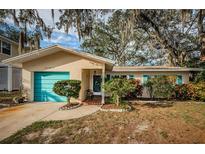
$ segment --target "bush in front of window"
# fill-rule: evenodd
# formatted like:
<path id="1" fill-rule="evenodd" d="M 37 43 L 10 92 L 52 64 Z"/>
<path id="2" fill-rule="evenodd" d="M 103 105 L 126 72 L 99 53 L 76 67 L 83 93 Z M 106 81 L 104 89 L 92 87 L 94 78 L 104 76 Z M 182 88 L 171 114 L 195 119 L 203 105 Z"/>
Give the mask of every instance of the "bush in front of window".
<path id="1" fill-rule="evenodd" d="M 151 99 L 152 98 L 164 98 L 168 99 L 168 100 L 174 96 L 175 88 L 175 84 L 174 84 L 172 79 L 169 78 L 171 77 L 165 76 L 157 76 L 155 77 L 150 79 L 144 84 L 145 88 L 146 86 L 150 94 Z"/>
<path id="2" fill-rule="evenodd" d="M 134 84 L 131 83 L 130 80 L 126 79 L 119 78 L 115 78 L 113 79 L 112 79 L 108 81 L 104 84 L 104 87 L 103 87 L 107 95 L 108 95 L 112 98 L 114 103 L 116 103 L 117 106 L 119 106 L 121 102 L 122 97 L 124 97 L 129 93 L 133 91 L 134 91 L 135 87 Z"/>
<path id="3" fill-rule="evenodd" d="M 129 99 L 135 99 L 139 97 L 140 96 L 142 96 L 143 92 L 143 87 L 140 83 L 140 80 L 133 79 L 129 79 L 132 85 L 133 84 L 135 88 L 132 92 L 131 92 L 127 94 L 126 98 Z"/>
<path id="4" fill-rule="evenodd" d="M 175 88 L 175 93 L 176 99 L 181 100 L 188 100 L 193 99 L 195 93 L 194 88 L 194 84 L 183 84 L 181 85 L 176 85 Z"/>

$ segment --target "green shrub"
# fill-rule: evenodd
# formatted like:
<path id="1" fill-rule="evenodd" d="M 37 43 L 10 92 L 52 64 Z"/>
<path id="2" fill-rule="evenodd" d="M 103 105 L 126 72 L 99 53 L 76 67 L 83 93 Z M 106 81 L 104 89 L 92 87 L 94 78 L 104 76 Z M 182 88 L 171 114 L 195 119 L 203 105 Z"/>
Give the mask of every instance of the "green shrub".
<path id="1" fill-rule="evenodd" d="M 151 98 L 155 97 L 156 98 L 165 98 L 170 99 L 174 94 L 175 84 L 173 79 L 168 76 L 159 76 L 149 79 L 145 85 L 147 87 L 150 94 Z"/>
<path id="2" fill-rule="evenodd" d="M 195 93 L 194 89 L 193 84 L 183 84 L 181 85 L 176 85 L 175 88 L 175 94 L 177 99 L 183 100 L 187 100 L 192 99 Z"/>
<path id="3" fill-rule="evenodd" d="M 116 79 L 112 79 L 106 82 L 104 86 L 105 92 L 110 96 L 111 96 L 114 101 L 117 105 L 118 107 L 122 97 L 126 96 L 129 92 L 132 92 L 135 88 L 134 84 L 132 84 L 130 80 L 125 79 L 115 78 Z"/>
<path id="4" fill-rule="evenodd" d="M 201 82 L 205 82 L 205 71 L 201 71 L 203 72 L 198 73 L 195 78 L 194 80 L 196 83 Z"/>
<path id="5" fill-rule="evenodd" d="M 132 92 L 129 92 L 126 97 L 126 98 L 131 99 L 129 98 L 134 99 L 138 97 L 138 96 L 142 96 L 143 91 L 143 87 L 144 86 L 140 85 L 140 80 L 132 79 L 130 79 L 131 84 L 133 84 L 135 88 Z"/>
<path id="6" fill-rule="evenodd" d="M 194 91 L 193 98 L 193 99 L 203 101 L 205 101 L 205 82 L 200 82 L 192 84 L 193 86 Z"/>
<path id="7" fill-rule="evenodd" d="M 63 81 L 59 81 L 54 84 L 53 91 L 57 94 L 61 96 L 66 96 L 68 101 L 68 103 L 70 103 L 70 99 L 71 97 L 76 98 L 80 97 L 79 96 L 79 94 L 81 87 L 81 81 L 77 80 L 61 80 Z"/>
<path id="8" fill-rule="evenodd" d="M 143 86 L 147 88 L 150 98 L 151 98 L 155 97 L 153 95 L 153 84 L 154 84 L 152 80 L 148 80 L 146 83 L 145 82 Z"/>

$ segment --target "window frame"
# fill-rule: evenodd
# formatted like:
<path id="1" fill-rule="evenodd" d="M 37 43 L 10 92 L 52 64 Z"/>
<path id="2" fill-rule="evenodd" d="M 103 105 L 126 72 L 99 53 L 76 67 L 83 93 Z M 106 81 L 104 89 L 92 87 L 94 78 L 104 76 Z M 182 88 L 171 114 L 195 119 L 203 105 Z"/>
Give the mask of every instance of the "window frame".
<path id="1" fill-rule="evenodd" d="M 1 43 L 0 48 L 0 53 L 8 56 L 12 56 L 12 44 L 8 42 L 1 40 L 0 41 L 0 45 Z M 3 43 L 6 43 L 10 45 L 10 54 L 4 53 L 3 50 Z"/>
<path id="2" fill-rule="evenodd" d="M 134 74 L 131 74 L 127 75 L 128 79 L 136 79 L 136 75 Z"/>

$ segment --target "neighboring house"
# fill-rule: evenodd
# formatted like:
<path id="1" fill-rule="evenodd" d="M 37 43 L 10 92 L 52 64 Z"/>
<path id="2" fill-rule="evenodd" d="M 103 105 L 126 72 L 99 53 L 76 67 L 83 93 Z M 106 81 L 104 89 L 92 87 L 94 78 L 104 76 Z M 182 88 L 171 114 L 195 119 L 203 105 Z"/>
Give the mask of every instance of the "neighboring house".
<path id="1" fill-rule="evenodd" d="M 94 95 L 102 95 L 102 103 L 104 103 L 104 97 L 105 95 L 103 90 L 100 86 L 104 84 L 106 78 L 118 77 L 120 76 L 126 78 L 139 79 L 143 83 L 151 77 L 157 75 L 173 75 L 177 77 L 176 81 L 178 84 L 187 83 L 189 82 L 189 78 L 190 72 L 195 71 L 200 71 L 200 69 L 194 68 L 167 67 L 163 66 L 128 66 L 124 67 L 114 66 L 114 64 L 111 60 L 90 54 L 82 52 L 78 52 L 71 49 L 65 48 L 57 45 L 27 53 L 11 58 L 7 59 L 3 61 L 4 63 L 13 65 L 13 66 L 22 68 L 22 72 L 23 84 L 24 89 L 27 93 L 28 97 L 31 101 L 45 102 L 49 101 L 54 102 L 59 102 L 66 101 L 66 98 L 58 95 L 54 93 L 52 89 L 53 85 L 56 81 L 61 80 L 71 79 L 82 80 L 81 89 L 79 99 L 80 102 L 86 99 L 86 90 L 91 89 L 94 93 Z M 145 97 L 148 95 L 144 91 L 143 96 Z"/>
<path id="2" fill-rule="evenodd" d="M 2 61 L 3 60 L 13 57 L 17 56 L 18 54 L 18 43 L 8 38 L 1 35 L 0 36 L 0 91 L 5 90 L 11 91 L 14 90 L 19 90 L 20 87 L 22 82 L 21 81 L 21 68 L 10 66 L 12 65 L 7 64 L 3 64 Z"/>

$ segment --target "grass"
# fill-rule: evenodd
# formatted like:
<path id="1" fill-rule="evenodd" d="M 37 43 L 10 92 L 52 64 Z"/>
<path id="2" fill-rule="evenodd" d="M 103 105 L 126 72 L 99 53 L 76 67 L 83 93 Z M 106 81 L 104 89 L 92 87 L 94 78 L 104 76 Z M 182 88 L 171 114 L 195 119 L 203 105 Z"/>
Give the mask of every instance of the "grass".
<path id="1" fill-rule="evenodd" d="M 13 135 L 0 142 L 1 143 L 205 143 L 205 104 L 193 102 L 179 102 L 171 105 L 164 106 L 147 104 L 139 104 L 133 105 L 134 110 L 131 112 L 118 113 L 108 112 L 99 112 L 82 118 L 64 121 L 55 121 L 37 122 L 19 131 Z"/>

